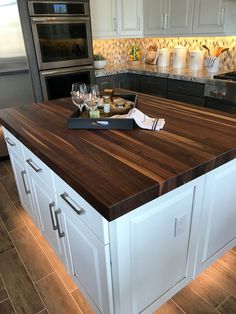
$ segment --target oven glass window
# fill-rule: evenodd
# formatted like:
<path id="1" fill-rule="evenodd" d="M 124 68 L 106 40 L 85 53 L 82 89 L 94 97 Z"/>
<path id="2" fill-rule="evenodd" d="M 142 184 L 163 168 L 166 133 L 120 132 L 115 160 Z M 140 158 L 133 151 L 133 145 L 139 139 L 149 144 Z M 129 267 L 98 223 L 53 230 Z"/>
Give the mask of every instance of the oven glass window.
<path id="1" fill-rule="evenodd" d="M 91 76 L 90 71 L 83 71 L 85 72 L 81 72 L 70 74 L 65 74 L 56 76 L 48 77 L 45 78 L 48 96 L 49 100 L 66 97 L 70 97 L 71 88 L 73 83 L 78 82 L 83 82 L 86 84 L 90 84 L 91 82 Z"/>
<path id="2" fill-rule="evenodd" d="M 85 4 L 83 3 L 66 3 L 60 2 L 46 3 L 39 2 L 41 3 L 34 3 L 33 6 L 34 10 L 34 14 L 43 15 L 61 15 L 68 14 L 85 15 Z"/>
<path id="3" fill-rule="evenodd" d="M 41 24 L 37 24 L 37 29 L 41 53 L 42 63 L 61 61 L 65 61 L 79 59 L 84 59 L 88 58 L 87 26 L 86 23 L 80 22 L 82 23 L 61 23 Z"/>

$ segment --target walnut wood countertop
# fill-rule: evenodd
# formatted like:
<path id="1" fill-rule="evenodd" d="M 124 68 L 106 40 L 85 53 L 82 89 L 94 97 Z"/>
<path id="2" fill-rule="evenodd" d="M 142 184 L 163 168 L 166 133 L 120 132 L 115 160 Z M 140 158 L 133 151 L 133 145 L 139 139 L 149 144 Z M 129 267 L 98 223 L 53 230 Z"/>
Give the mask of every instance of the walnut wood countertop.
<path id="1" fill-rule="evenodd" d="M 113 220 L 141 205 L 215 168 L 236 157 L 236 115 L 228 114 L 181 103 L 167 99 L 139 94 L 138 108 L 149 115 L 165 118 L 166 122 L 164 129 L 156 132 L 152 131 L 137 129 L 129 131 L 105 130 L 69 130 L 66 125 L 68 116 L 74 111 L 74 107 L 69 99 L 61 99 L 44 103 L 4 109 L 0 110 L 0 123 L 4 126 L 92 205 L 109 221 Z"/>

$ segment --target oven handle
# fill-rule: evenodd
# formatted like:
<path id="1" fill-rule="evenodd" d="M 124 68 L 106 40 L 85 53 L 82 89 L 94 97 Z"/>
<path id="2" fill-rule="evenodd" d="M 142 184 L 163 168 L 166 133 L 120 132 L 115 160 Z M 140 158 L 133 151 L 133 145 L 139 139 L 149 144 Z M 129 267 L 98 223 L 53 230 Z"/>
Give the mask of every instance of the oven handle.
<path id="1" fill-rule="evenodd" d="M 92 66 L 80 66 L 78 67 L 74 67 L 63 69 L 59 69 L 43 71 L 40 71 L 40 74 L 44 77 L 53 75 L 62 74 L 68 74 L 76 72 L 81 72 L 89 70 L 93 70 L 95 68 Z"/>
<path id="2" fill-rule="evenodd" d="M 79 23 L 84 21 L 85 22 L 89 20 L 89 17 L 80 17 L 76 16 L 78 17 L 31 17 L 32 24 L 33 23 L 46 23 L 51 22 L 56 23 L 60 22 L 65 23 Z"/>

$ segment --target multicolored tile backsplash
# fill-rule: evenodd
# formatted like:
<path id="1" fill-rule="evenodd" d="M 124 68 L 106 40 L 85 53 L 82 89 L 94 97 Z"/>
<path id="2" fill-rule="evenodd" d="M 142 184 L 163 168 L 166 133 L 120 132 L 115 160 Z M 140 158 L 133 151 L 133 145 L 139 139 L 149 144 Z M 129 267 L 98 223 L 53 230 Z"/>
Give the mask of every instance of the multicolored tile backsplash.
<path id="1" fill-rule="evenodd" d="M 220 46 L 230 48 L 228 52 L 223 53 L 220 57 L 220 70 L 227 70 L 236 68 L 236 36 L 229 37 L 184 37 L 162 38 L 134 38 L 128 39 L 120 38 L 105 40 L 94 40 L 93 45 L 94 53 L 101 53 L 107 58 L 108 64 L 116 66 L 123 64 L 128 62 L 129 58 L 129 54 L 132 46 L 136 45 L 140 47 L 142 61 L 145 62 L 145 58 L 147 54 L 148 47 L 153 44 L 158 46 L 160 48 L 173 48 L 177 45 L 181 45 L 186 46 L 189 50 L 196 49 L 203 49 L 200 47 L 204 44 L 208 46 L 212 50 L 213 50 Z M 207 57 L 207 51 L 204 56 Z"/>

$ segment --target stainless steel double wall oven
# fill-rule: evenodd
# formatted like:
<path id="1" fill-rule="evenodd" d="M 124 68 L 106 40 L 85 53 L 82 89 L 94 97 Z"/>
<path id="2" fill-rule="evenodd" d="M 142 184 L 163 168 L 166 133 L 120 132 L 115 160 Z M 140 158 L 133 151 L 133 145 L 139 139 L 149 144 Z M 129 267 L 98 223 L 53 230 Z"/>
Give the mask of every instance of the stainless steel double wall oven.
<path id="1" fill-rule="evenodd" d="M 32 62 L 32 70 L 38 69 L 38 82 L 40 82 L 42 98 L 38 100 L 46 100 L 69 96 L 72 83 L 79 81 L 89 83 L 94 80 L 94 75 L 91 28 L 89 1 L 87 0 L 48 1 L 42 0 L 36 0 L 34 1 L 27 1 L 28 20 L 30 27 L 32 40 L 30 50 L 33 45 L 34 55 L 29 50 L 29 63 Z M 25 35 L 25 40 L 30 39 L 29 30 Z M 22 21 L 22 29 L 23 27 L 24 21 Z"/>

